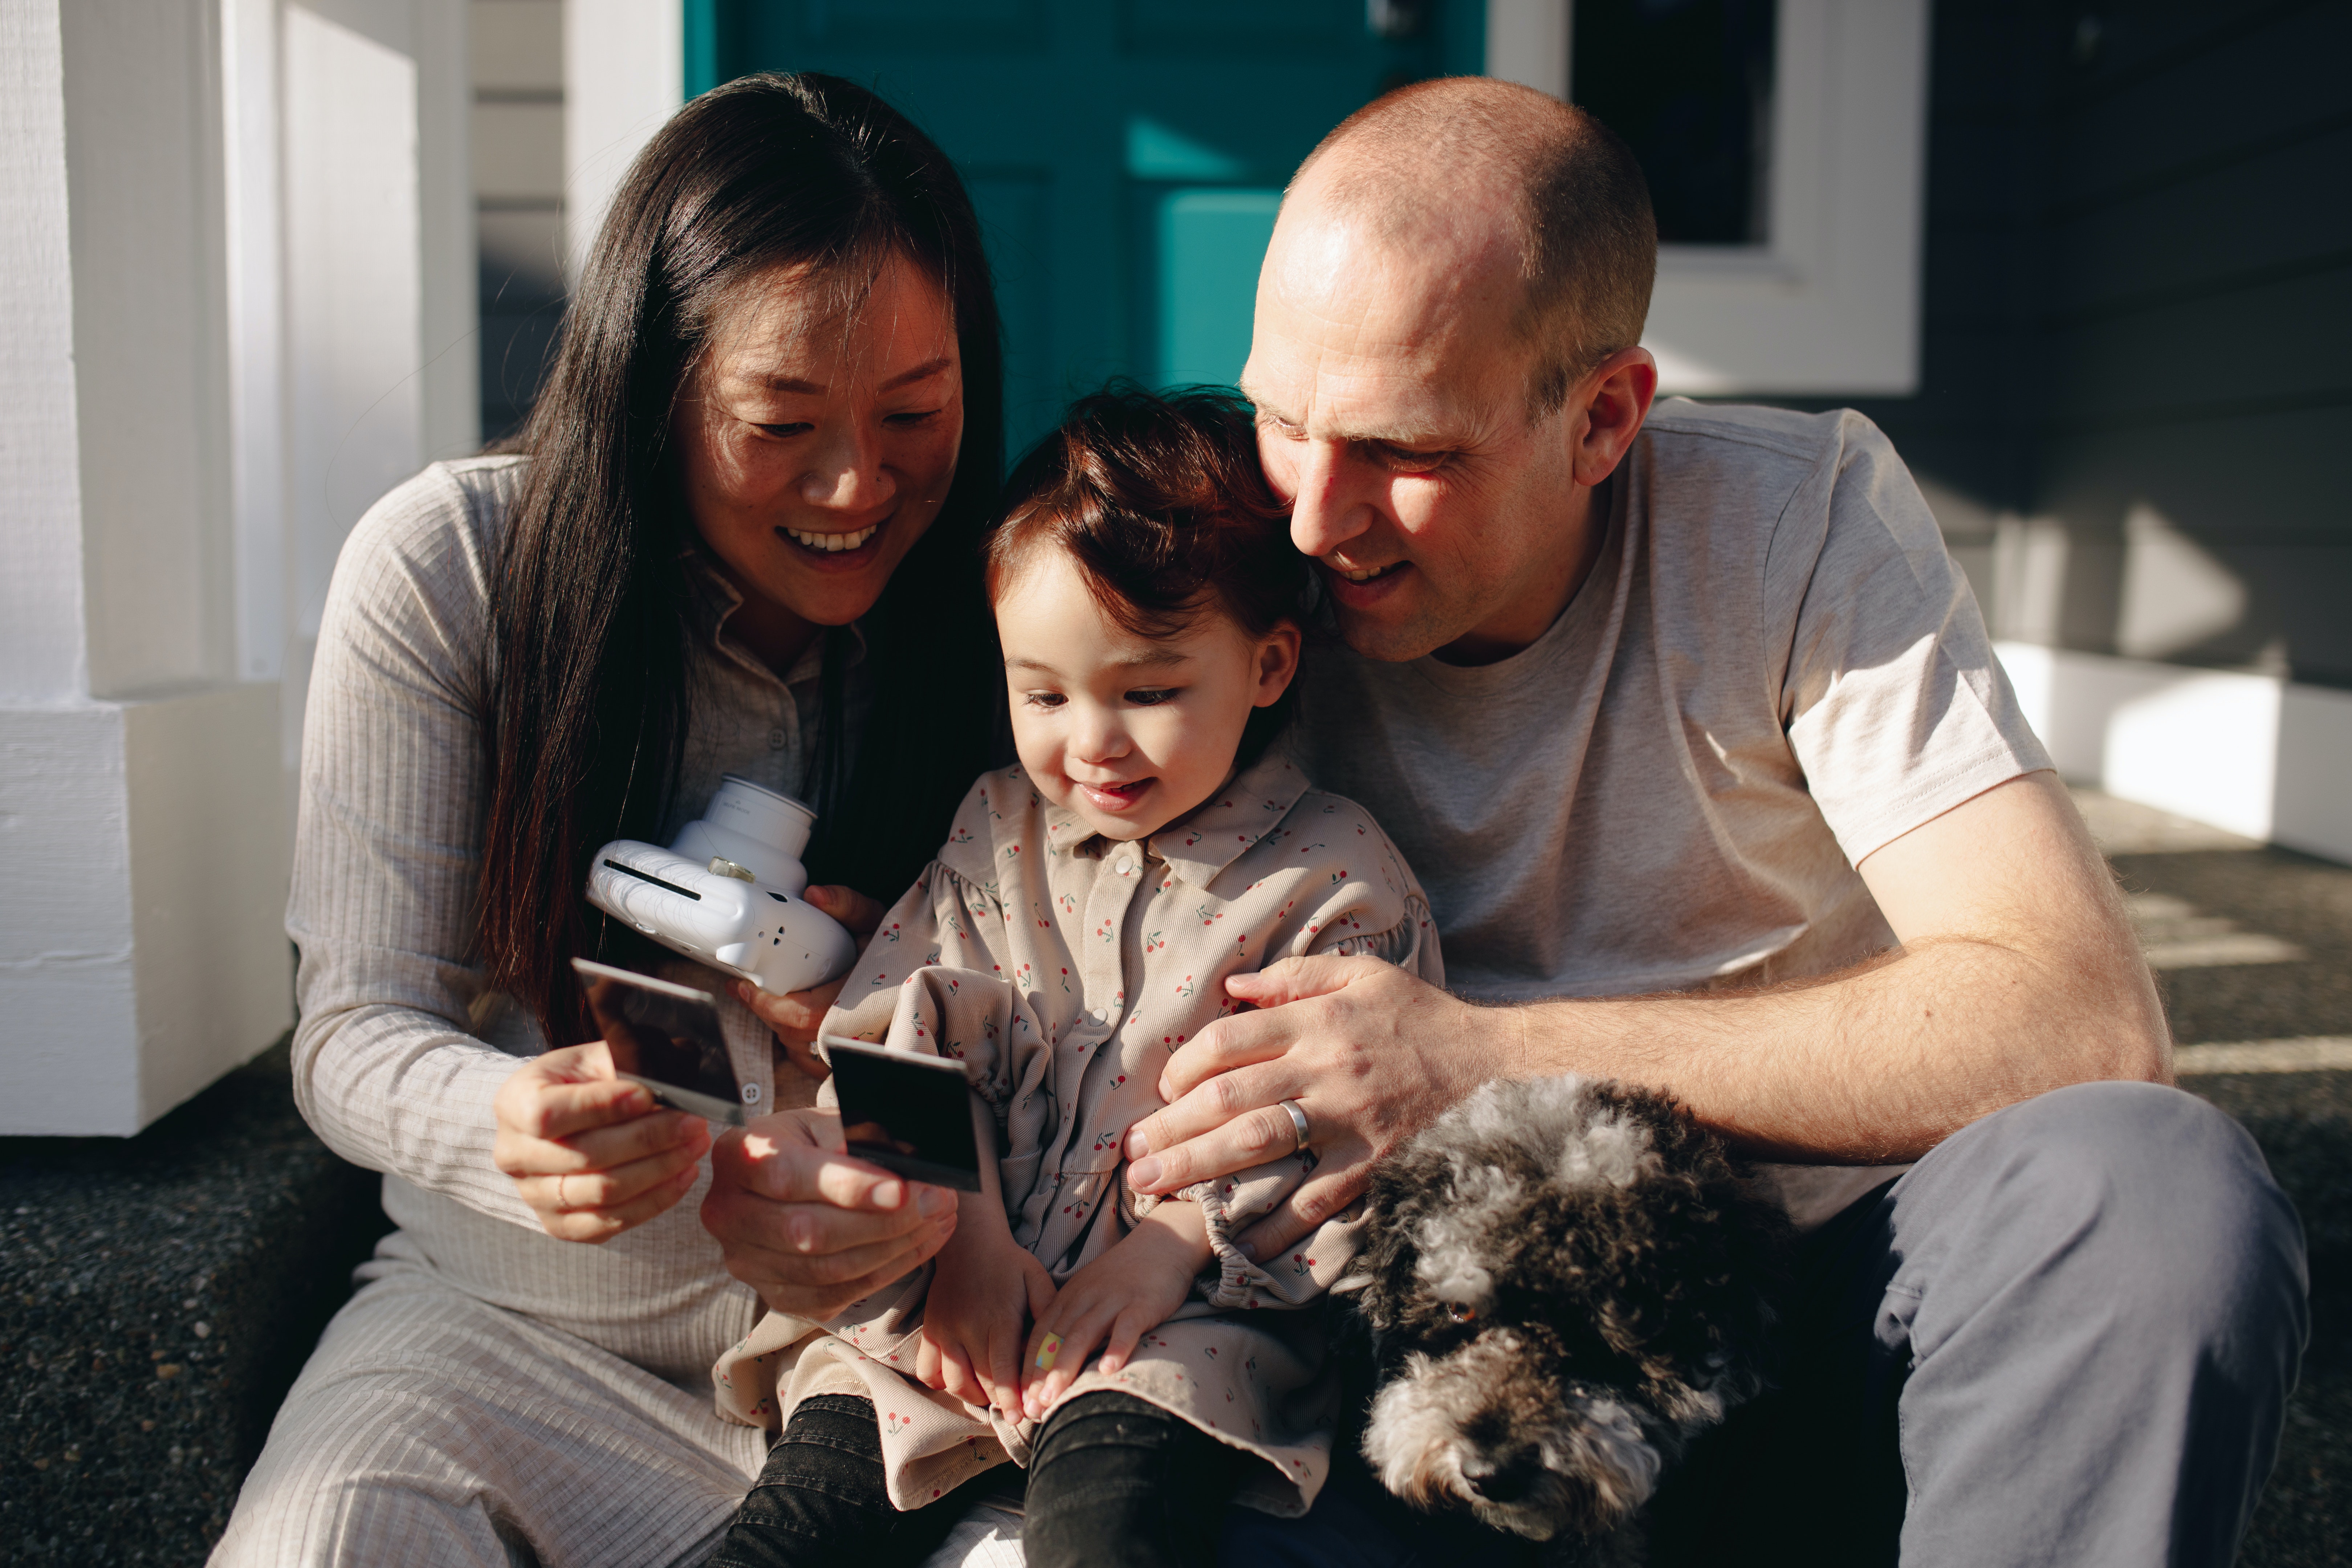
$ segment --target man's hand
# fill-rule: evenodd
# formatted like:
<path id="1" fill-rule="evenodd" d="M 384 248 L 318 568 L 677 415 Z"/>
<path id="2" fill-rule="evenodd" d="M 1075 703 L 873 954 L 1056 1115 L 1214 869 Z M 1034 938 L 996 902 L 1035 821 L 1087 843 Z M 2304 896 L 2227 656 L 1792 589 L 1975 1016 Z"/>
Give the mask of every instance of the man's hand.
<path id="1" fill-rule="evenodd" d="M 1664 1089 L 1752 1156 L 1850 1165 L 1908 1162 L 1982 1115 L 2050 1089 L 2096 1079 L 2168 1079 L 2169 1043 L 2160 1005 L 2111 878 L 2062 784 L 2044 771 L 2000 784 L 1877 849 L 1858 868 L 1902 947 L 1840 973 L 1746 992 L 1559 1000 L 1475 1009 L 1371 959 L 1294 959 L 1228 982 L 1231 994 L 1265 1009 L 1213 1022 L 1170 1059 L 1160 1088 L 1171 1103 L 1129 1133 L 1130 1182 L 1139 1191 L 1165 1192 L 1287 1152 L 1293 1133 L 1279 1100 L 1299 1100 L 1323 1167 L 1243 1239 L 1264 1257 L 1343 1209 L 1362 1189 L 1370 1165 L 1486 1079 L 1578 1072 Z"/>
<path id="2" fill-rule="evenodd" d="M 835 1003 L 847 975 L 802 991 L 773 995 L 743 980 L 730 983 L 730 993 L 771 1028 L 793 1067 L 809 1078 L 821 1080 L 829 1076 L 830 1068 L 815 1051 L 814 1040 L 825 1014 Z M 806 902 L 840 923 L 862 942 L 877 930 L 886 908 L 877 901 L 847 887 L 815 884 L 805 889 L 803 896 Z"/>
<path id="3" fill-rule="evenodd" d="M 1083 1371 L 1098 1346 L 1103 1348 L 1099 1370 L 1108 1375 L 1124 1368 L 1144 1334 L 1166 1321 L 1185 1301 L 1194 1279 L 1211 1257 L 1205 1216 L 1195 1203 L 1163 1203 L 1111 1247 L 1072 1275 L 1036 1321 L 1021 1360 L 1021 1409 L 1030 1419 L 1043 1419 Z"/>
<path id="4" fill-rule="evenodd" d="M 713 1149 L 713 1182 L 700 1210 L 703 1226 L 721 1243 L 729 1273 L 753 1287 L 772 1310 L 817 1321 L 831 1319 L 849 1304 L 902 1277 L 936 1254 L 957 1227 L 956 1194 L 906 1180 L 845 1155 L 837 1115 L 813 1110 L 771 1113 L 723 1136 Z"/>
<path id="5" fill-rule="evenodd" d="M 917 1380 L 976 1406 L 993 1406 L 1011 1420 L 1021 1413 L 1021 1370 L 1024 1343 L 1031 1321 L 1052 1308 L 1056 1289 L 1045 1267 L 1013 1241 L 1003 1226 L 967 1225 L 941 1249 L 924 1307 L 923 1339 L 917 1356 Z"/>
<path id="6" fill-rule="evenodd" d="M 1349 1206 L 1364 1189 L 1372 1165 L 1480 1083 L 1507 1070 L 1490 1032 L 1475 1026 L 1480 1018 L 1511 1020 L 1512 1014 L 1486 1014 L 1378 958 L 1325 956 L 1286 960 L 1227 980 L 1227 994 L 1259 1009 L 1215 1020 L 1176 1051 L 1162 1071 L 1160 1088 L 1167 1107 L 1131 1128 L 1126 1145 L 1129 1184 L 1139 1193 L 1163 1194 L 1282 1157 L 1294 1147 L 1296 1126 L 1278 1102 L 1295 1099 L 1305 1112 L 1318 1167 L 1285 1204 L 1245 1233 L 1241 1245 L 1255 1257 L 1271 1256 Z"/>

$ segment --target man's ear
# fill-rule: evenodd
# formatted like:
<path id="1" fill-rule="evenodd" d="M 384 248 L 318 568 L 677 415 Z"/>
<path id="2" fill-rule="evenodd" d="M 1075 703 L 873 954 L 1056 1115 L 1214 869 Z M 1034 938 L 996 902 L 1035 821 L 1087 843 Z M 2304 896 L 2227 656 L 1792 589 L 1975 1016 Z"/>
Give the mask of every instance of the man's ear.
<path id="1" fill-rule="evenodd" d="M 1272 705 L 1281 698 L 1298 671 L 1302 633 L 1295 624 L 1285 620 L 1259 641 L 1256 653 L 1257 680 L 1252 705 L 1262 708 Z"/>
<path id="2" fill-rule="evenodd" d="M 1570 431 L 1574 482 L 1584 487 L 1597 486 L 1609 477 L 1633 443 L 1655 395 L 1658 376 L 1654 359 L 1647 350 L 1635 346 L 1611 354 L 1582 379 L 1572 395 Z"/>

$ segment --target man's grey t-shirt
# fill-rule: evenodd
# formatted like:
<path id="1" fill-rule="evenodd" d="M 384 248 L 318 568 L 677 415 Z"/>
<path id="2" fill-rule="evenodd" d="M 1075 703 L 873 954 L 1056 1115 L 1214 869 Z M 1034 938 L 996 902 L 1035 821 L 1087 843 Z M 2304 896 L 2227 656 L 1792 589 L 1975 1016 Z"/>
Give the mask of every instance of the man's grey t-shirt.
<path id="1" fill-rule="evenodd" d="M 1853 867 L 1876 848 L 1997 784 L 2049 764 L 1993 656 L 1979 609 L 1914 482 L 1881 431 L 1853 412 L 1811 415 L 1664 401 L 1607 486 L 1607 541 L 1592 574 L 1543 637 L 1500 663 L 1457 668 L 1432 657 L 1386 665 L 1331 645 L 1312 649 L 1303 671 L 1296 745 L 1316 784 L 1371 809 L 1424 883 L 1442 934 L 1451 987 L 1477 1000 L 1617 994 L 1756 984 L 1828 973 L 1894 944 L 1894 936 Z"/>

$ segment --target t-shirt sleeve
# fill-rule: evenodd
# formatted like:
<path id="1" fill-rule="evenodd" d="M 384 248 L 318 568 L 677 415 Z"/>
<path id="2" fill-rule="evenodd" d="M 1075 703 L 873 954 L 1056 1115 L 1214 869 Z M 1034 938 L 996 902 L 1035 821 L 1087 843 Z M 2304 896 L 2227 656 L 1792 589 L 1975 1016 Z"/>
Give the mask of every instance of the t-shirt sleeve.
<path id="1" fill-rule="evenodd" d="M 1788 656 L 1780 685 L 1780 718 L 1813 797 L 1848 859 L 1857 864 L 1875 849 L 1994 785 L 2052 764 L 1996 659 L 1979 607 L 1916 483 L 1885 436 L 1864 417 L 1848 413 L 1834 447 L 1790 501 L 1775 531 L 1765 575 L 1767 624 L 1788 626 Z"/>

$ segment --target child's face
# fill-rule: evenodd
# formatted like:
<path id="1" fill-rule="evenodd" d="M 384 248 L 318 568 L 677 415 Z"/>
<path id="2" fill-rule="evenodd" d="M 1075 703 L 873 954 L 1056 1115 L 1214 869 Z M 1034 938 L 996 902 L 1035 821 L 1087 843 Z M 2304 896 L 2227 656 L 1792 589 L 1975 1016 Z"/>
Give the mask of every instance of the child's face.
<path id="1" fill-rule="evenodd" d="M 1108 837 L 1142 839 L 1205 801 L 1227 780 L 1249 711 L 1278 700 L 1297 668 L 1299 632 L 1286 623 L 1255 639 L 1220 611 L 1210 608 L 1175 637 L 1147 639 L 1122 629 L 1097 607 L 1076 565 L 1058 548 L 1040 547 L 1012 567 L 999 584 L 994 607 L 1004 656 L 1013 731 L 1020 760 L 1038 791 Z"/>

